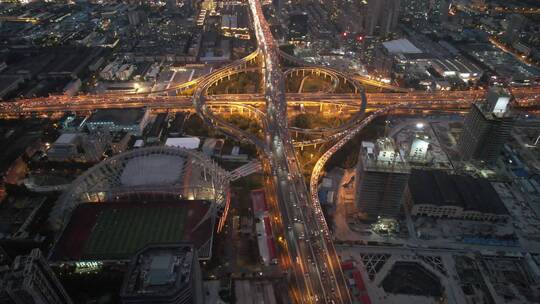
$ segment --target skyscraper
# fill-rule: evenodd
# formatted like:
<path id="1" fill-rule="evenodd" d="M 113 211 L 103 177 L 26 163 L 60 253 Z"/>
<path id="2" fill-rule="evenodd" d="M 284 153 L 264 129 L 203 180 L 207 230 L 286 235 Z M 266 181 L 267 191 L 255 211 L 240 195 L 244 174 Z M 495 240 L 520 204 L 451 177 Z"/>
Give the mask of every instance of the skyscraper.
<path id="1" fill-rule="evenodd" d="M 191 0 L 183 0 L 183 7 L 187 8 L 190 11 L 194 9 L 194 7 L 195 1 Z"/>
<path id="2" fill-rule="evenodd" d="M 2 246 L 0 246 L 0 268 L 3 266 L 9 266 L 11 263 L 12 262 L 9 256 L 5 250 L 4 250 Z"/>
<path id="3" fill-rule="evenodd" d="M 427 21 L 430 20 L 432 22 L 443 22 L 447 20 L 449 12 L 450 2 L 449 0 L 402 0 L 401 5 L 401 12 L 402 17 L 410 22 L 413 26 L 417 28 L 425 26 Z"/>
<path id="4" fill-rule="evenodd" d="M 408 25 L 414 28 L 419 28 L 424 27 L 426 23 L 428 18 L 428 5 L 427 0 L 401 0 L 400 17 L 408 23 Z"/>
<path id="5" fill-rule="evenodd" d="M 272 0 L 272 2 L 274 6 L 276 11 L 279 12 L 283 9 L 283 4 L 284 0 Z"/>
<path id="6" fill-rule="evenodd" d="M 407 184 L 410 172 L 410 167 L 397 149 L 393 139 L 385 137 L 377 140 L 375 144 L 370 142 L 362 142 L 357 171 L 357 203 L 358 209 L 364 216 L 367 220 L 375 220 L 379 217 L 395 217 L 399 214 Z"/>
<path id="7" fill-rule="evenodd" d="M 367 4 L 364 8 L 364 19 L 363 17 L 365 35 L 371 36 L 376 35 L 384 36 L 389 34 L 396 29 L 397 26 L 400 8 L 400 0 L 368 0 Z"/>
<path id="8" fill-rule="evenodd" d="M 517 40 L 518 40 L 520 34 L 524 28 L 527 24 L 527 18 L 522 15 L 516 14 L 512 14 L 508 19 L 507 23 L 507 27 L 503 37 L 506 42 L 509 43 L 513 43 Z"/>
<path id="9" fill-rule="evenodd" d="M 0 277 L 0 302 L 7 304 L 71 304 L 72 302 L 70 298 L 42 255 L 41 251 L 36 248 L 31 251 L 30 254 L 16 257 L 11 268 L 3 273 L 3 277 Z"/>
<path id="10" fill-rule="evenodd" d="M 131 10 L 127 12 L 129 24 L 133 26 L 137 26 L 141 22 L 140 13 L 138 10 Z"/>
<path id="11" fill-rule="evenodd" d="M 449 7 L 450 5 L 449 0 L 431 0 L 430 10 L 429 14 L 432 20 L 436 22 L 443 22 L 447 20 L 448 18 L 449 11 Z"/>
<path id="12" fill-rule="evenodd" d="M 459 149 L 462 155 L 462 160 L 469 160 L 473 159 L 492 163 L 496 161 L 504 144 L 508 139 L 514 123 L 515 117 L 509 109 L 509 104 L 511 97 L 509 93 L 502 88 L 494 87 L 489 90 L 486 103 L 472 103 L 470 111 L 465 120 L 463 131 L 459 140 Z"/>
<path id="13" fill-rule="evenodd" d="M 178 10 L 178 1 L 176 0 L 166 0 L 166 7 L 169 11 L 173 11 L 173 12 Z"/>
<path id="14" fill-rule="evenodd" d="M 304 41 L 308 33 L 308 15 L 305 13 L 296 13 L 289 16 L 288 33 L 288 37 L 289 41 L 294 43 L 296 42 L 300 42 Z"/>

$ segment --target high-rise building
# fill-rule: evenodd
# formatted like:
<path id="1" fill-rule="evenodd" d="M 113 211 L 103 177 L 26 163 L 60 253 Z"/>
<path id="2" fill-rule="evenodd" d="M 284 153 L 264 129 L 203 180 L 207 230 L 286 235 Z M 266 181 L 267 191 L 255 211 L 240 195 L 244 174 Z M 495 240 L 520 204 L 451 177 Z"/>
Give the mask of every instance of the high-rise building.
<path id="1" fill-rule="evenodd" d="M 425 26 L 427 22 L 428 18 L 428 5 L 427 0 L 402 0 L 401 3 L 400 14 L 400 18 L 404 21 L 410 26 L 414 28 L 420 28 Z"/>
<path id="2" fill-rule="evenodd" d="M 177 11 L 179 5 L 178 4 L 178 0 L 166 0 L 166 8 L 170 11 Z"/>
<path id="3" fill-rule="evenodd" d="M 459 140 L 459 149 L 462 155 L 462 160 L 468 160 L 473 159 L 492 163 L 496 161 L 504 144 L 510 135 L 515 120 L 515 116 L 509 108 L 509 104 L 511 97 L 509 93 L 502 88 L 494 87 L 489 90 L 487 97 L 487 101 L 483 103 L 473 103 L 465 120 L 463 131 Z"/>
<path id="4" fill-rule="evenodd" d="M 63 133 L 52 145 L 48 151 L 48 159 L 52 161 L 68 161 L 97 162 L 103 158 L 103 154 L 111 142 L 111 133 L 105 128 L 97 129 L 89 134 L 81 132 L 71 133 Z"/>
<path id="5" fill-rule="evenodd" d="M 141 22 L 140 12 L 137 10 L 131 10 L 127 12 L 128 18 L 128 20 L 130 25 L 136 26 L 140 24 Z"/>
<path id="6" fill-rule="evenodd" d="M 428 20 L 432 22 L 445 22 L 448 18 L 450 4 L 450 0 L 402 0 L 401 5 L 401 15 L 403 19 L 407 21 L 416 28 L 425 26 Z"/>
<path id="7" fill-rule="evenodd" d="M 364 8 L 363 24 L 364 30 L 364 34 L 369 36 L 378 35 L 382 36 L 387 35 L 394 31 L 397 26 L 400 8 L 400 0 L 368 0 L 367 4 Z"/>
<path id="8" fill-rule="evenodd" d="M 12 262 L 9 256 L 2 246 L 0 246 L 0 269 L 3 265 L 4 266 L 10 267 L 9 266 L 11 263 Z"/>
<path id="9" fill-rule="evenodd" d="M 4 278 L 5 275 L 9 272 L 12 261 L 10 257 L 7 253 L 3 248 L 4 247 L 0 246 L 0 303 L 4 303 L 3 300 L 4 300 L 3 296 L 7 296 L 3 291 L 2 287 L 2 283 L 1 283 Z"/>
<path id="10" fill-rule="evenodd" d="M 0 303 L 7 304 L 69 304 L 73 303 L 61 284 L 47 263 L 40 250 L 36 248 L 31 251 L 29 255 L 17 256 L 14 260 L 11 269 L 2 273 L 3 277 L 0 278 Z"/>
<path id="11" fill-rule="evenodd" d="M 280 13 L 283 8 L 283 4 L 284 0 L 272 0 L 272 5 L 273 3 L 275 10 Z"/>
<path id="12" fill-rule="evenodd" d="M 183 0 L 183 7 L 187 8 L 190 11 L 192 11 L 194 8 L 195 1 L 191 0 Z"/>
<path id="13" fill-rule="evenodd" d="M 449 0 L 431 0 L 430 4 L 430 8 L 429 17 L 430 15 L 432 21 L 439 22 L 443 22 L 447 20 L 449 12 L 450 2 Z"/>
<path id="14" fill-rule="evenodd" d="M 406 15 L 411 15 L 422 14 L 425 18 L 425 14 L 427 13 L 427 1 L 429 0 L 402 0 L 401 3 L 401 14 Z"/>
<path id="15" fill-rule="evenodd" d="M 527 19 L 525 16 L 517 14 L 512 14 L 508 19 L 507 23 L 507 27 L 503 37 L 505 41 L 509 43 L 513 43 L 517 41 L 519 37 L 520 34 L 527 24 Z"/>
<path id="16" fill-rule="evenodd" d="M 200 304 L 204 303 L 203 298 L 201 270 L 199 265 L 195 247 L 189 243 L 172 243 L 167 244 L 154 244 L 146 246 L 134 255 L 123 283 L 121 294 L 123 304 L 141 304 L 145 303 L 164 304 Z"/>
<path id="17" fill-rule="evenodd" d="M 375 144 L 371 142 L 362 142 L 357 171 L 357 206 L 363 217 L 369 220 L 375 220 L 378 218 L 395 217 L 399 214 L 410 174 L 410 167 L 403 157 L 397 149 L 393 139 L 385 137 L 377 140 Z"/>
<path id="18" fill-rule="evenodd" d="M 308 33 L 308 15 L 305 13 L 296 13 L 289 16 L 288 36 L 288 40 L 291 42 L 296 43 L 304 41 Z"/>

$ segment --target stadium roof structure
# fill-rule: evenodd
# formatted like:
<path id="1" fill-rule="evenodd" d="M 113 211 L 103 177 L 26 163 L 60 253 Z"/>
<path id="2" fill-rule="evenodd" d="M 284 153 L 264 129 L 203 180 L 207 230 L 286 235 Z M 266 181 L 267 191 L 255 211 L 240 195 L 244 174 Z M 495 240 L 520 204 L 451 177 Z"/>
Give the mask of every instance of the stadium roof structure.
<path id="1" fill-rule="evenodd" d="M 222 208 L 227 201 L 230 173 L 221 168 L 208 157 L 201 153 L 191 150 L 169 147 L 156 146 L 136 149 L 117 155 L 103 161 L 85 172 L 74 181 L 68 190 L 64 192 L 53 208 L 50 217 L 51 224 L 59 230 L 63 229 L 69 220 L 72 212 L 80 203 L 114 202 L 145 200 L 149 194 L 168 197 L 172 196 L 183 199 L 207 200 L 213 202 L 216 209 Z"/>
<path id="2" fill-rule="evenodd" d="M 156 185 L 181 183 L 182 179 L 184 162 L 184 157 L 175 155 L 167 155 L 155 154 L 144 157 L 137 157 L 129 160 L 127 163 L 120 176 L 120 183 L 125 186 L 131 186 L 135 187 L 139 186 Z"/>
<path id="3" fill-rule="evenodd" d="M 79 205 L 75 210 L 69 222 L 53 248 L 50 259 L 54 263 L 66 263 L 80 261 L 127 261 L 140 249 L 150 244 L 161 243 L 174 243 L 184 241 L 193 243 L 198 252 L 199 259 L 210 259 L 215 218 L 212 214 L 212 202 L 197 200 L 176 200 L 172 198 L 167 201 L 158 201 L 147 203 L 133 202 L 111 203 L 87 203 Z"/>

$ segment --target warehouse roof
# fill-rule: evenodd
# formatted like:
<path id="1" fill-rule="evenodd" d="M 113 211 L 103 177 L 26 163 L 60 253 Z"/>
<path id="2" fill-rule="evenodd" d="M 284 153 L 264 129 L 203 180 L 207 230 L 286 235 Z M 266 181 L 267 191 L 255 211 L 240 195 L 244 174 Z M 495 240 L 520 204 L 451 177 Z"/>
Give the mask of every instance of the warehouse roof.
<path id="1" fill-rule="evenodd" d="M 131 125 L 140 123 L 144 116 L 146 109 L 142 108 L 118 108 L 114 109 L 102 109 L 98 110 L 91 115 L 87 121 L 87 123 L 95 123 L 112 122 L 117 125 Z"/>
<path id="2" fill-rule="evenodd" d="M 402 53 L 409 54 L 419 54 L 423 52 L 414 45 L 407 39 L 396 39 L 398 40 L 386 41 L 388 42 L 383 42 L 383 46 L 386 48 L 389 53 L 394 54 Z"/>
<path id="3" fill-rule="evenodd" d="M 412 170 L 409 182 L 409 187 L 414 204 L 425 204 L 443 206 L 458 206 L 467 211 L 473 211 L 503 215 L 508 213 L 508 211 L 490 182 L 486 179 L 479 178 L 463 175 L 452 175 L 440 170 Z"/>

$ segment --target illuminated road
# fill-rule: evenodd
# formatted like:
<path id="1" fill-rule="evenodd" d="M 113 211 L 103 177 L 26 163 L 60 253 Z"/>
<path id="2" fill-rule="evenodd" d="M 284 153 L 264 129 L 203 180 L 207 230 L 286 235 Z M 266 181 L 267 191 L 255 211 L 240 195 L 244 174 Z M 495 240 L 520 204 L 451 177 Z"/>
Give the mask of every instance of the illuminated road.
<path id="1" fill-rule="evenodd" d="M 181 108 L 188 107 L 193 96 L 157 96 L 135 95 L 118 96 L 98 95 L 82 95 L 73 97 L 65 96 L 54 96 L 43 98 L 22 99 L 17 101 L 0 103 L 0 115 L 12 117 L 28 114 L 44 114 L 59 111 L 87 111 L 105 108 L 126 107 L 173 108 Z M 458 100 L 470 103 L 485 98 L 486 90 L 469 90 L 467 91 L 451 91 L 421 92 L 417 91 L 404 93 L 365 93 L 370 107 L 385 106 L 400 102 L 407 102 L 411 104 L 421 104 L 432 101 L 449 101 Z M 288 105 L 319 103 L 324 103 L 355 107 L 360 107 L 362 101 L 361 94 L 343 94 L 335 93 L 331 94 L 309 93 L 287 93 L 286 98 Z M 226 95 L 213 95 L 207 96 L 207 103 L 212 104 L 240 103 L 256 106 L 266 104 L 263 94 L 228 94 Z M 515 99 L 516 106 L 521 107 L 540 106 L 540 87 L 525 87 L 523 88 L 509 88 Z M 216 77 L 210 77 L 210 81 L 225 77 L 229 74 L 224 73 L 211 73 Z M 202 83 L 207 83 L 206 88 L 212 83 L 208 80 L 196 82 L 200 88 Z"/>
<path id="2" fill-rule="evenodd" d="M 266 142 L 270 149 L 269 162 L 273 177 L 273 183 L 276 190 L 278 203 L 284 225 L 289 254 L 292 262 L 291 276 L 296 288 L 299 292 L 297 301 L 308 303 L 320 302 L 325 303 L 352 303 L 337 255 L 332 244 L 327 227 L 320 223 L 325 221 L 322 213 L 317 213 L 320 207 L 314 207 L 299 167 L 293 143 L 288 130 L 287 121 L 287 102 L 285 96 L 284 78 L 279 63 L 279 52 L 262 12 L 260 2 L 256 0 L 248 0 L 252 16 L 259 49 L 263 58 L 264 68 L 264 95 L 266 103 Z"/>
<path id="3" fill-rule="evenodd" d="M 410 109 L 411 105 L 409 102 L 400 102 L 377 110 L 371 113 L 358 124 L 348 130 L 345 135 L 340 138 L 336 143 L 321 156 L 314 167 L 310 180 L 310 188 L 313 202 L 314 200 L 319 206 L 318 192 L 317 190 L 319 181 L 324 173 L 324 168 L 328 160 L 347 143 L 376 118 L 386 114 L 390 111 L 400 109 Z M 434 103 L 427 103 L 426 105 L 434 108 L 447 107 L 459 107 L 463 105 L 460 101 L 442 101 Z"/>
<path id="4" fill-rule="evenodd" d="M 413 91 L 384 84 L 371 79 L 356 77 L 356 81 L 392 90 L 395 93 L 372 93 L 363 95 L 363 91 L 349 94 L 329 93 L 285 93 L 284 75 L 279 64 L 280 58 L 302 62 L 279 51 L 266 23 L 258 0 L 248 0 L 259 47 L 256 51 L 242 59 L 226 65 L 206 76 L 173 88 L 173 96 L 159 96 L 171 90 L 141 94 L 114 95 L 56 96 L 0 103 L 0 117 L 11 118 L 26 115 L 36 115 L 70 111 L 92 111 L 96 109 L 146 107 L 154 109 L 195 109 L 207 124 L 215 127 L 236 139 L 254 144 L 263 154 L 264 167 L 269 176 L 265 183 L 270 203 L 278 208 L 281 217 L 274 220 L 274 224 L 283 228 L 285 241 L 284 250 L 286 255 L 280 257 L 280 265 L 288 270 L 291 298 L 297 303 L 351 303 L 346 281 L 317 197 L 317 186 L 327 161 L 338 150 L 376 117 L 392 110 L 403 109 L 412 113 L 415 109 L 432 110 L 459 110 L 468 108 L 472 102 L 485 99 L 485 90 L 423 92 Z M 321 104 L 345 107 L 357 112 L 347 123 L 337 128 L 306 130 L 290 128 L 287 123 L 287 109 L 292 105 L 316 105 Z M 207 95 L 208 89 L 221 80 L 243 71 L 255 69 L 247 66 L 262 58 L 264 82 L 264 94 L 245 94 Z M 264 138 L 260 138 L 226 121 L 214 113 L 213 108 L 240 108 L 249 111 L 261 119 L 265 133 Z M 295 147 L 308 144 L 320 144 L 329 141 L 336 142 L 318 161 L 312 174 L 308 190 L 296 157 Z M 511 88 L 517 107 L 538 107 L 540 103 L 540 88 Z M 308 133 L 321 138 L 295 144 L 291 138 L 290 131 Z M 342 73 L 328 68 L 310 67 L 311 70 L 320 70 L 331 77 L 335 87 L 335 81 L 345 77 Z M 193 96 L 178 96 L 187 89 L 193 89 Z M 373 111 L 367 116 L 363 115 L 366 109 Z"/>

